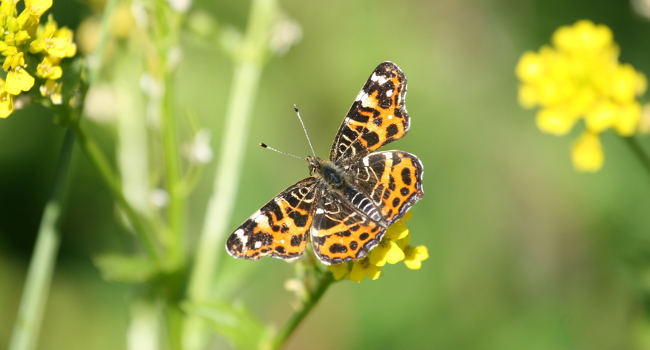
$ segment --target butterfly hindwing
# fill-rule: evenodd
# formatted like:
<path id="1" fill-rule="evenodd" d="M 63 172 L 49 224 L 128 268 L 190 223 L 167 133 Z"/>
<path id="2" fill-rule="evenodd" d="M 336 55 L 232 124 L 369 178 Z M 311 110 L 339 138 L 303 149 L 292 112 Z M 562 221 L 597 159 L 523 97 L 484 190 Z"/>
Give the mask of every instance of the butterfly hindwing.
<path id="1" fill-rule="evenodd" d="M 386 229 L 383 225 L 370 219 L 352 206 L 338 192 L 323 190 L 316 203 L 310 234 L 314 251 L 318 258 L 325 264 L 337 264 L 349 260 L 362 258 L 379 243 Z"/>
<path id="2" fill-rule="evenodd" d="M 288 260 L 292 260 L 299 257 L 305 249 L 308 231 L 312 222 L 312 211 L 314 204 L 315 186 L 317 181 L 314 177 L 309 177 L 291 186 L 270 201 L 248 219 L 231 234 L 226 243 L 226 249 L 232 257 L 256 260 L 263 256 L 271 256 Z"/>
<path id="3" fill-rule="evenodd" d="M 363 156 L 383 145 L 403 137 L 409 129 L 410 120 L 404 104 L 407 87 L 407 80 L 401 69 L 395 64 L 391 62 L 383 62 L 377 66 L 363 87 L 347 114 L 335 137 L 330 153 L 330 160 L 345 163 Z"/>
<path id="4" fill-rule="evenodd" d="M 421 162 L 415 155 L 401 151 L 383 151 L 369 154 L 350 166 L 349 171 L 353 176 L 355 186 L 367 195 L 379 211 L 388 226 L 403 216 L 412 206 L 416 202 L 423 197 L 422 177 L 423 173 L 423 166 Z"/>

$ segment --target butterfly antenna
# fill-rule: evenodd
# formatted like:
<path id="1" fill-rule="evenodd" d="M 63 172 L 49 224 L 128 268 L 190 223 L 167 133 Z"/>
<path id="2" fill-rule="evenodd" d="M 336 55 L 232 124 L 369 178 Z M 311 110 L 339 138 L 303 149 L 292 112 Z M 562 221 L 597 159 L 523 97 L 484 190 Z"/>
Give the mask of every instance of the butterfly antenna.
<path id="1" fill-rule="evenodd" d="M 300 114 L 298 107 L 297 107 L 294 103 L 293 108 L 296 113 L 299 120 L 301 124 L 306 137 L 311 150 L 314 157 L 316 157 L 316 155 L 313 147 L 308 134 L 305 126 Z"/>
<path id="2" fill-rule="evenodd" d="M 260 147 L 271 150 L 284 155 L 299 159 L 304 160 L 305 158 L 291 153 L 285 152 L 279 150 L 269 146 L 264 143 L 260 142 L 259 145 Z"/>

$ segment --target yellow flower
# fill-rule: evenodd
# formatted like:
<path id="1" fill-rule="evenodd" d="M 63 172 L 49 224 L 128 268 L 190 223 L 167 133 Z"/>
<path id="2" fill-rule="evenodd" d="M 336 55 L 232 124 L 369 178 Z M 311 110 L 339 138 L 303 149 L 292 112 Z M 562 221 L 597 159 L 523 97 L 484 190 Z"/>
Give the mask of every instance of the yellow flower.
<path id="1" fill-rule="evenodd" d="M 2 67 L 6 71 L 15 70 L 17 67 L 25 67 L 24 52 L 19 52 L 15 46 L 10 46 L 5 49 L 3 53 L 6 57 Z"/>
<path id="2" fill-rule="evenodd" d="M 46 25 L 38 30 L 36 39 L 30 43 L 30 52 L 33 53 L 46 52 L 50 55 L 58 58 L 73 57 L 76 53 L 76 45 L 73 41 L 73 32 L 67 28 L 58 28 L 52 17 L 50 16 Z"/>
<path id="3" fill-rule="evenodd" d="M 361 282 L 367 275 L 371 280 L 375 280 L 379 278 L 381 274 L 380 268 L 372 264 L 366 259 L 361 260 L 352 264 L 352 266 L 348 276 L 349 279 L 356 282 Z"/>
<path id="4" fill-rule="evenodd" d="M 41 17 L 52 5 L 52 0 L 25 0 L 25 10 L 28 11 L 34 15 Z"/>
<path id="5" fill-rule="evenodd" d="M 395 264 L 405 259 L 405 255 L 401 248 L 398 246 L 396 242 L 388 239 L 389 240 L 382 240 L 379 245 L 372 250 L 368 255 L 368 259 L 370 263 L 379 267 L 384 266 L 387 262 L 391 264 Z"/>
<path id="6" fill-rule="evenodd" d="M 407 267 L 412 270 L 419 270 L 422 265 L 422 261 L 423 261 L 429 258 L 428 250 L 426 246 L 421 245 L 414 247 L 409 247 L 406 251 L 406 257 L 404 262 Z"/>
<path id="7" fill-rule="evenodd" d="M 5 89 L 5 84 L 4 80 L 0 79 L 0 118 L 4 119 L 8 117 L 12 113 L 14 109 L 13 101 L 13 97 Z"/>
<path id="8" fill-rule="evenodd" d="M 335 280 L 340 280 L 347 276 L 350 270 L 350 265 L 347 263 L 341 263 L 343 264 L 339 264 L 328 266 L 328 270 L 332 273 Z"/>
<path id="9" fill-rule="evenodd" d="M 42 78 L 50 79 L 54 80 L 59 79 L 62 75 L 62 68 L 58 64 L 59 59 L 52 58 L 46 55 L 41 62 L 37 67 L 37 75 Z"/>
<path id="10" fill-rule="evenodd" d="M 557 108 L 556 109 L 550 108 L 539 110 L 536 120 L 537 125 L 540 130 L 559 136 L 567 134 L 573 126 L 576 120 L 576 118 L 572 116 L 564 110 Z"/>
<path id="11" fill-rule="evenodd" d="M 1 80 L 0 95 L 0 116 L 4 118 L 11 114 L 14 108 L 13 103 L 13 97 L 31 90 L 37 81 L 34 77 L 39 78 L 39 91 L 42 96 L 47 98 L 54 104 L 63 104 L 62 84 L 56 81 L 63 76 L 63 70 L 60 63 L 63 58 L 71 57 L 76 54 L 77 47 L 73 40 L 73 32 L 67 28 L 59 28 L 51 15 L 45 24 L 41 25 L 41 16 L 52 7 L 52 0 L 24 0 L 24 7 L 19 4 L 20 0 L 0 0 L 0 54 L 4 57 L 2 67 L 6 73 L 6 80 Z M 23 9 L 18 15 L 17 6 Z"/>
<path id="12" fill-rule="evenodd" d="M 54 80 L 47 80 L 45 84 L 43 84 L 39 87 L 39 91 L 43 97 L 48 97 L 54 105 L 58 105 L 62 104 L 62 97 L 61 93 L 62 85 L 61 83 Z"/>
<path id="13" fill-rule="evenodd" d="M 29 91 L 34 84 L 34 78 L 26 71 L 19 67 L 7 73 L 7 78 L 5 87 L 7 92 L 12 95 L 17 95 L 24 91 Z"/>
<path id="14" fill-rule="evenodd" d="M 339 280 L 346 278 L 353 281 L 360 282 L 368 277 L 372 280 L 378 279 L 381 275 L 381 268 L 387 264 L 395 264 L 403 260 L 409 269 L 420 269 L 422 261 L 428 259 L 428 253 L 426 247 L 422 246 L 413 247 L 409 246 L 410 236 L 408 227 L 403 223 L 411 218 L 411 214 L 409 211 L 403 218 L 392 225 L 387 229 L 382 240 L 379 245 L 369 252 L 366 257 L 359 260 L 336 265 L 329 266 L 328 269 L 333 275 L 334 279 Z"/>
<path id="15" fill-rule="evenodd" d="M 576 169 L 581 171 L 592 172 L 598 171 L 602 166 L 604 162 L 604 156 L 600 139 L 595 133 L 586 132 L 572 145 L 572 157 L 573 163 Z"/>
<path id="16" fill-rule="evenodd" d="M 536 117 L 537 126 L 541 131 L 557 135 L 567 135 L 576 123 L 582 120 L 590 136 L 584 136 L 574 145 L 572 155 L 576 169 L 583 171 L 594 171 L 600 168 L 603 162 L 603 154 L 598 137 L 599 133 L 612 129 L 624 137 L 636 133 L 641 115 L 641 105 L 635 100 L 647 90 L 647 78 L 628 64 L 622 64 L 618 62 L 619 49 L 613 40 L 613 35 L 610 29 L 603 25 L 597 25 L 584 19 L 570 26 L 563 26 L 557 29 L 551 38 L 552 46 L 544 46 L 537 52 L 527 51 L 521 57 L 515 69 L 516 74 L 521 83 L 519 88 L 518 99 L 521 106 L 526 108 L 540 107 Z"/>

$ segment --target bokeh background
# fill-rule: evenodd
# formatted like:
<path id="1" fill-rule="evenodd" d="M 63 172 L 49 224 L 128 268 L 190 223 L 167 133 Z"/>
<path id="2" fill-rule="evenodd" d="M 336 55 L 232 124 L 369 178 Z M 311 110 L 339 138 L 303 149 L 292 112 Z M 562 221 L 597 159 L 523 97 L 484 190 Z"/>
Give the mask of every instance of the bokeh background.
<path id="1" fill-rule="evenodd" d="M 610 27 L 621 50 L 621 60 L 650 75 L 650 20 L 637 10 L 645 1 L 461 0 L 395 2 L 383 1 L 280 1 L 285 14 L 300 25 L 303 39 L 283 56 L 272 58 L 265 68 L 253 110 L 240 186 L 229 227 L 233 228 L 283 188 L 307 175 L 307 164 L 255 147 L 259 140 L 290 153 L 308 154 L 308 147 L 290 106 L 298 104 L 318 154 L 325 156 L 344 115 L 374 66 L 385 60 L 395 61 L 409 78 L 407 106 L 413 122 L 409 136 L 388 146 L 418 154 L 425 166 L 425 198 L 414 207 L 410 225 L 413 244 L 426 244 L 431 255 L 420 271 L 410 271 L 400 264 L 386 268 L 378 281 L 336 283 L 288 343 L 290 349 L 430 348 L 436 349 L 650 349 L 650 324 L 648 320 L 650 277 L 650 182 L 641 165 L 617 135 L 604 134 L 605 167 L 595 175 L 575 172 L 568 151 L 574 137 L 555 137 L 536 130 L 533 113 L 517 106 L 517 82 L 513 71 L 520 55 L 548 43 L 555 28 L 584 18 Z M 132 237 L 119 225 L 112 197 L 89 162 L 79 151 L 74 159 L 68 199 L 62 223 L 63 237 L 38 349 L 124 349 L 131 301 L 139 292 L 136 287 L 103 280 L 92 259 L 98 253 L 134 250 Z M 44 108 L 29 107 L 0 122 L 0 344 L 8 343 L 40 217 L 50 187 L 63 133 Z M 220 49 L 199 43 L 188 37 L 182 40 L 183 59 L 178 70 L 177 111 L 194 113 L 200 125 L 211 130 L 211 144 L 218 156 L 233 66 Z M 227 257 L 223 269 L 246 281 L 228 297 L 243 300 L 258 317 L 279 327 L 288 317 L 293 296 L 283 289 L 284 281 L 292 276 L 294 267 L 280 260 L 236 261 Z M 250 1 L 206 1 L 195 1 L 191 8 L 214 16 L 218 23 L 244 29 Z M 189 201 L 189 231 L 194 239 L 200 230 L 216 160 L 211 161 Z M 102 4 L 56 0 L 52 11 L 60 24 L 75 28 Z M 109 122 L 85 121 L 106 152 L 115 153 L 115 127 Z M 650 151 L 650 139 L 641 136 L 640 143 Z"/>

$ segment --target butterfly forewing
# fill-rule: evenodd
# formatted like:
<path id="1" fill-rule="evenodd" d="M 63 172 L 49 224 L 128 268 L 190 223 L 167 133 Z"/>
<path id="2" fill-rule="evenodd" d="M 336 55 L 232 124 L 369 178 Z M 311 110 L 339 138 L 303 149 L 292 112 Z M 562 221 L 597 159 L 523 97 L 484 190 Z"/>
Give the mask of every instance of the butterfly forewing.
<path id="1" fill-rule="evenodd" d="M 410 121 L 404 104 L 407 87 L 407 80 L 401 69 L 395 64 L 391 62 L 382 62 L 372 73 L 355 100 L 338 131 L 334 140 L 330 153 L 330 160 L 345 163 L 364 156 L 370 152 L 377 149 L 383 145 L 403 137 L 409 129 Z"/>
<path id="2" fill-rule="evenodd" d="M 256 260 L 263 256 L 271 256 L 289 260 L 299 257 L 305 249 L 308 231 L 312 222 L 312 210 L 314 206 L 315 187 L 317 179 L 309 177 L 286 189 L 270 201 L 250 217 L 230 235 L 225 246 L 232 257 Z"/>

